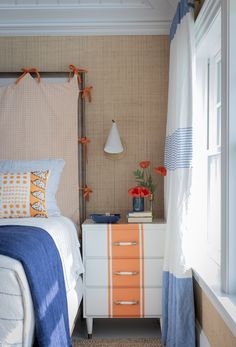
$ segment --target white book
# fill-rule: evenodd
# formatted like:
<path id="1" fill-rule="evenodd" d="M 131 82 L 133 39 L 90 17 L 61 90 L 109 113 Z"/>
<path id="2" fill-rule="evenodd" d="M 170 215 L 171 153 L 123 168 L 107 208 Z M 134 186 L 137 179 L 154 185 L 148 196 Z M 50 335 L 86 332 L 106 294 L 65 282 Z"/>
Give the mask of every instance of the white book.
<path id="1" fill-rule="evenodd" d="M 152 217 L 152 212 L 150 211 L 143 211 L 141 212 L 130 212 L 128 213 L 128 217 Z"/>

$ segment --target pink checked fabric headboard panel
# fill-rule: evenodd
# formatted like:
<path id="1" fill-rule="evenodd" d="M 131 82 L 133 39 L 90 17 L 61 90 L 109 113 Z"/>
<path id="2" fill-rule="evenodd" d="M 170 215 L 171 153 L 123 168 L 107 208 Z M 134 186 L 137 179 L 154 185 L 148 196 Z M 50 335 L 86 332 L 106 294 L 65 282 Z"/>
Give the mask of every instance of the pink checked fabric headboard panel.
<path id="1" fill-rule="evenodd" d="M 77 77 L 72 78 L 69 82 L 54 84 L 47 84 L 41 80 L 39 83 L 28 74 L 17 84 L 13 84 L 8 86 L 0 87 L 0 137 L 1 141 L 0 150 L 0 159 L 25 160 L 30 160 L 60 158 L 65 159 L 65 166 L 62 174 L 57 196 L 57 201 L 63 215 L 72 219 L 78 224 L 79 218 L 78 166 L 78 143 L 77 126 L 78 88 Z"/>

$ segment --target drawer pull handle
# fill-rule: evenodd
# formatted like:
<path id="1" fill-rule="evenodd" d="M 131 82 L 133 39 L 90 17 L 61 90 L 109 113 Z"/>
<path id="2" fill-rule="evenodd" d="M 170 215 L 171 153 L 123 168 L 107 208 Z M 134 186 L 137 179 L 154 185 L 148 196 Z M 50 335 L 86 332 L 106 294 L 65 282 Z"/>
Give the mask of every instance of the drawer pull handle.
<path id="1" fill-rule="evenodd" d="M 115 303 L 114 301 L 115 305 L 138 305 L 139 303 L 139 301 L 115 301 Z"/>
<path id="2" fill-rule="evenodd" d="M 114 275 L 129 276 L 134 276 L 139 274 L 139 272 L 137 271 L 117 271 L 113 272 Z"/>
<path id="3" fill-rule="evenodd" d="M 136 246 L 138 243 L 135 241 L 131 241 L 129 242 L 114 242 L 113 245 L 116 246 Z"/>

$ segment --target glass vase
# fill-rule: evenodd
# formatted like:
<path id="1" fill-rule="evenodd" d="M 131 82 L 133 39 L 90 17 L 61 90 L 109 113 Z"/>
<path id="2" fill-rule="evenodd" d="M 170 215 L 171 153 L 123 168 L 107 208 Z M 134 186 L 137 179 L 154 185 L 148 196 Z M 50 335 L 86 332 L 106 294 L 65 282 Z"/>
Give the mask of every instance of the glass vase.
<path id="1" fill-rule="evenodd" d="M 144 211 L 144 198 L 142 197 L 133 197 L 133 211 L 136 212 L 140 212 Z"/>
<path id="2" fill-rule="evenodd" d="M 150 194 L 149 199 L 148 197 L 149 203 L 149 209 L 153 214 L 153 208 L 154 194 Z"/>

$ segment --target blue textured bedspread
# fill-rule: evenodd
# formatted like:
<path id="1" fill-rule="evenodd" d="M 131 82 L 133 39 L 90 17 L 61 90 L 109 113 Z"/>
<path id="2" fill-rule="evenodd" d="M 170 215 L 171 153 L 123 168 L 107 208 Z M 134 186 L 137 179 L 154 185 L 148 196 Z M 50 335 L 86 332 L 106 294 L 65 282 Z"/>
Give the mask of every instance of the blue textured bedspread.
<path id="1" fill-rule="evenodd" d="M 0 226 L 0 254 L 19 260 L 23 265 L 27 278 L 31 292 L 34 308 L 36 328 L 36 336 L 39 347 L 72 347 L 69 330 L 68 312 L 66 294 L 63 271 L 60 256 L 52 237 L 44 230 L 38 227 L 24 226 Z"/>

